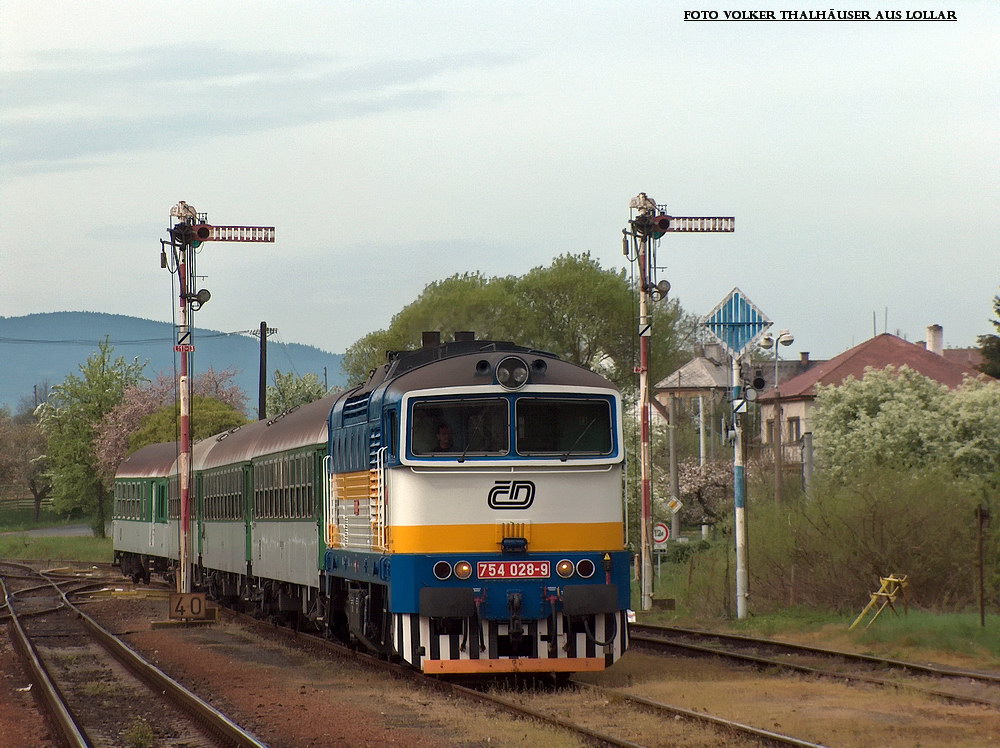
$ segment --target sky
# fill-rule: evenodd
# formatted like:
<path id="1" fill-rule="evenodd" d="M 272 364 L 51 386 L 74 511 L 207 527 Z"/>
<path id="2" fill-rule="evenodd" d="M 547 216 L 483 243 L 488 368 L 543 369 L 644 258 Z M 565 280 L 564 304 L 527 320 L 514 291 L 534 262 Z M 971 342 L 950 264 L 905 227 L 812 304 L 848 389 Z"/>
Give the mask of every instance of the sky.
<path id="1" fill-rule="evenodd" d="M 305 343 L 338 353 L 369 331 L 381 329 L 429 283 L 459 272 L 519 276 L 561 254 L 589 252 L 606 268 L 628 268 L 620 246 L 630 198 L 644 191 L 675 216 L 736 216 L 734 234 L 668 234 L 657 246 L 658 274 L 688 313 L 705 316 L 736 287 L 796 342 L 783 356 L 827 358 L 884 331 L 923 341 L 927 324 L 942 324 L 946 348 L 974 346 L 978 335 L 991 333 L 992 299 L 1000 290 L 998 139 L 1000 4 L 992 0 L 854 0 L 844 4 L 806 0 L 610 2 L 252 0 L 145 2 L 2 0 L 0 15 L 0 317 L 59 311 L 98 311 L 168 321 L 174 316 L 171 277 L 158 263 L 172 205 L 183 199 L 220 225 L 275 225 L 275 244 L 205 243 L 197 256 L 198 283 L 213 295 L 197 316 L 200 327 L 229 331 L 275 326 L 279 341 Z M 780 10 L 954 10 L 955 22 L 685 22 L 685 11 Z"/>

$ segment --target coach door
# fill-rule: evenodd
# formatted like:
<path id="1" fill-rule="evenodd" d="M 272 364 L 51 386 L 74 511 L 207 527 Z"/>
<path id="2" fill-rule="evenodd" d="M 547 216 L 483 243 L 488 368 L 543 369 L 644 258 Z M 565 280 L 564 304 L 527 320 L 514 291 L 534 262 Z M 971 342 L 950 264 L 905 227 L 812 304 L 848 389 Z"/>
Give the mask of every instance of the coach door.
<path id="1" fill-rule="evenodd" d="M 245 559 L 248 564 L 252 561 L 252 535 L 254 503 L 252 465 L 248 464 L 243 466 L 243 484 L 245 539 Z"/>

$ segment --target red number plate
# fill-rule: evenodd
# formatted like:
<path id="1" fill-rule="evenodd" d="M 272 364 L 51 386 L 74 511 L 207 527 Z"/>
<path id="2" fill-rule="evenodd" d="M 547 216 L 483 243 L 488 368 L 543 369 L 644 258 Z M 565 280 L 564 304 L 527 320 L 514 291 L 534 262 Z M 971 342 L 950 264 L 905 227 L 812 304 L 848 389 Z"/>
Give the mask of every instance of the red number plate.
<path id="1" fill-rule="evenodd" d="M 481 579 L 541 578 L 548 578 L 550 574 L 550 561 L 519 561 L 477 562 L 477 576 Z"/>

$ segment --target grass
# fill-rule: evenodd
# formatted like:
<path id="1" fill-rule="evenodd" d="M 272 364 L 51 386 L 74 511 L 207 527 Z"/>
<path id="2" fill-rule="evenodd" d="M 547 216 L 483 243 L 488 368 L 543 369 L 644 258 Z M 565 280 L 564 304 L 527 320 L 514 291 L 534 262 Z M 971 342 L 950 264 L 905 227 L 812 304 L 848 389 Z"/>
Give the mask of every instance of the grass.
<path id="1" fill-rule="evenodd" d="M 986 615 L 986 626 L 981 626 L 979 613 L 936 614 L 924 611 L 911 611 L 906 615 L 894 616 L 890 613 L 883 613 L 867 630 L 861 627 L 853 633 L 853 638 L 863 645 L 877 646 L 881 649 L 896 647 L 922 651 L 943 650 L 973 657 L 991 657 L 996 662 L 1000 662 L 1000 619 L 995 615 Z"/>
<path id="2" fill-rule="evenodd" d="M 79 537 L 35 537 L 22 534 L 0 536 L 0 558 L 15 560 L 110 562 L 113 557 L 111 538 Z"/>
<path id="3" fill-rule="evenodd" d="M 125 732 L 123 736 L 125 744 L 129 748 L 151 748 L 155 742 L 155 735 L 150 725 L 143 718 L 136 718 Z"/>
<path id="4" fill-rule="evenodd" d="M 678 594 L 677 610 L 637 612 L 639 623 L 682 626 L 701 629 L 727 631 L 870 653 L 907 660 L 929 660 L 960 666 L 1000 669 L 1000 611 L 987 608 L 986 627 L 981 626 L 978 612 L 942 613 L 911 609 L 908 613 L 895 615 L 888 609 L 866 630 L 863 621 L 854 632 L 848 630 L 860 610 L 846 614 L 811 608 L 793 607 L 767 613 L 755 613 L 751 599 L 749 616 L 741 621 L 735 619 L 734 613 L 713 615 L 699 614 L 685 605 L 685 595 Z M 654 597 L 667 597 L 672 589 L 683 591 L 683 565 L 664 565 L 664 577 L 654 593 Z M 638 611 L 641 598 L 637 585 L 633 584 L 633 604 Z M 666 574 L 668 566 L 674 566 L 671 577 Z"/>
<path id="5" fill-rule="evenodd" d="M 59 526 L 70 524 L 87 523 L 86 519 L 68 517 L 56 513 L 50 508 L 43 508 L 38 521 L 34 520 L 34 510 L 29 508 L 23 509 L 9 508 L 0 503 L 0 532 L 22 531 L 26 530 Z"/>

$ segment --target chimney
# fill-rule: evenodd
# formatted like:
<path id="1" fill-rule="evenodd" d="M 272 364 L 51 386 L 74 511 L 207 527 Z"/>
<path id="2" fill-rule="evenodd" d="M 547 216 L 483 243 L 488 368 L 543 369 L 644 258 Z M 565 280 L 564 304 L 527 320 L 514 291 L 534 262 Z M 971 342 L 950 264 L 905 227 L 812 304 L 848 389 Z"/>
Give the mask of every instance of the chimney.
<path id="1" fill-rule="evenodd" d="M 943 357 L 943 327 L 937 323 L 926 328 L 927 337 L 926 350 Z"/>
<path id="2" fill-rule="evenodd" d="M 428 348 L 435 347 L 440 344 L 440 331 L 424 331 L 422 334 L 422 348 Z"/>
<path id="3" fill-rule="evenodd" d="M 704 344 L 696 343 L 693 348 L 693 353 L 695 358 L 705 358 L 705 349 Z"/>
<path id="4" fill-rule="evenodd" d="M 800 365 L 805 366 L 809 366 L 810 362 L 809 358 L 810 354 L 808 351 L 800 352 Z"/>

